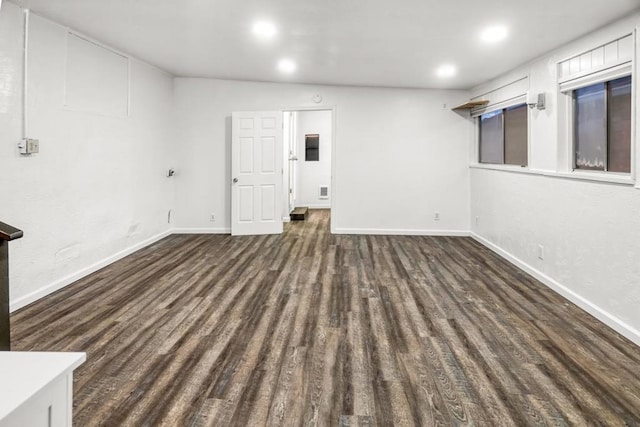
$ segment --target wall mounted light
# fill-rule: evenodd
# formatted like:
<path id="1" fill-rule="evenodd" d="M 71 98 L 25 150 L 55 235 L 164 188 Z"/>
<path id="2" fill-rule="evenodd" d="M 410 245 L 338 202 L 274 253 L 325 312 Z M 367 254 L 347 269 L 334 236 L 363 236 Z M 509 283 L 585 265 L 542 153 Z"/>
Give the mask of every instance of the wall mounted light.
<path id="1" fill-rule="evenodd" d="M 455 76 L 457 72 L 457 70 L 455 66 L 451 64 L 442 64 L 436 71 L 436 75 L 437 73 L 438 77 L 445 78 L 449 78 Z"/>
<path id="2" fill-rule="evenodd" d="M 253 34 L 258 37 L 264 39 L 270 39 L 274 37 L 277 33 L 277 29 L 274 24 L 268 21 L 258 21 L 253 24 L 252 30 Z"/>
<path id="3" fill-rule="evenodd" d="M 297 67 L 296 63 L 293 60 L 289 59 L 283 59 L 278 62 L 277 68 L 282 72 L 290 74 L 296 71 Z"/>
<path id="4" fill-rule="evenodd" d="M 507 37 L 508 33 L 507 27 L 503 26 L 492 26 L 486 28 L 480 33 L 480 37 L 483 42 L 491 44 L 496 43 L 503 40 Z"/>
<path id="5" fill-rule="evenodd" d="M 544 110 L 546 107 L 546 95 L 544 92 L 536 94 L 535 93 L 527 92 L 527 98 L 526 103 L 530 109 L 536 108 L 539 110 Z"/>

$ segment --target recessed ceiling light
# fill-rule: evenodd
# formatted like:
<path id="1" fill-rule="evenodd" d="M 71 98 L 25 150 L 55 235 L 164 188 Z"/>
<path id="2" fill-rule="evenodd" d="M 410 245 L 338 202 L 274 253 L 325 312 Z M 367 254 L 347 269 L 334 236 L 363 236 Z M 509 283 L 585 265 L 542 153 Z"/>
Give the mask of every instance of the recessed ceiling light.
<path id="1" fill-rule="evenodd" d="M 457 73 L 457 70 L 455 66 L 451 64 L 444 64 L 439 67 L 436 71 L 436 73 L 439 77 L 443 78 L 447 78 L 452 77 Z"/>
<path id="2" fill-rule="evenodd" d="M 268 39 L 274 37 L 277 32 L 277 29 L 274 24 L 268 21 L 258 21 L 254 23 L 252 31 L 257 36 L 261 38 Z"/>
<path id="3" fill-rule="evenodd" d="M 500 41 L 506 38 L 508 34 L 508 29 L 504 26 L 491 26 L 493 27 L 488 27 L 481 32 L 480 36 L 482 41 L 489 43 L 495 43 Z"/>
<path id="4" fill-rule="evenodd" d="M 292 60 L 288 59 L 283 59 L 278 62 L 277 68 L 281 71 L 285 73 L 292 73 L 296 71 L 297 67 L 296 63 Z"/>

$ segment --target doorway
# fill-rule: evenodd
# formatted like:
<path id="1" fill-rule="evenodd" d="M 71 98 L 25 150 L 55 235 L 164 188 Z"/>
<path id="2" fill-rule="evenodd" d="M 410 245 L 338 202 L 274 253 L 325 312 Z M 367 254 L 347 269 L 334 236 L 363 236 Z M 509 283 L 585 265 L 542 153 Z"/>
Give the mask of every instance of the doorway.
<path id="1" fill-rule="evenodd" d="M 315 110 L 283 110 L 283 186 L 284 190 L 283 205 L 283 221 L 287 222 L 293 219 L 305 219 L 299 215 L 307 209 L 331 209 L 333 192 L 332 183 L 332 164 L 334 135 L 333 122 L 334 111 L 330 109 L 319 109 Z M 295 210 L 296 214 L 290 215 Z"/>

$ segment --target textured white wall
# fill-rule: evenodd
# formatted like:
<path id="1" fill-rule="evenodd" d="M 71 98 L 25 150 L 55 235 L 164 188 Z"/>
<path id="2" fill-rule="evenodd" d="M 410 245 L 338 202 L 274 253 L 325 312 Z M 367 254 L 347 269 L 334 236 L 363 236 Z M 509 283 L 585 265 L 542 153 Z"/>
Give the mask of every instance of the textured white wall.
<path id="1" fill-rule="evenodd" d="M 131 65 L 131 117 L 103 115 L 63 108 L 65 81 L 65 28 L 32 14 L 30 35 L 29 100 L 30 137 L 40 139 L 40 153 L 27 157 L 19 155 L 16 146 L 21 137 L 22 45 L 22 11 L 12 3 L 4 2 L 0 11 L 0 127 L 0 169 L 2 173 L 0 220 L 24 229 L 25 237 L 10 244 L 11 301 L 14 308 L 45 294 L 90 271 L 102 262 L 112 260 L 168 231 L 167 214 L 173 202 L 173 182 L 165 177 L 172 157 L 171 113 L 172 97 L 172 76 L 133 59 Z"/>
<path id="2" fill-rule="evenodd" d="M 230 227 L 230 145 L 231 113 L 235 111 L 266 110 L 292 110 L 308 107 L 336 107 L 335 132 L 334 173 L 332 225 L 338 232 L 405 233 L 411 234 L 463 232 L 469 229 L 469 184 L 468 151 L 472 127 L 468 120 L 450 110 L 451 106 L 468 99 L 469 93 L 462 91 L 382 89 L 281 84 L 186 78 L 176 78 L 174 82 L 174 94 L 179 133 L 179 144 L 176 210 L 177 226 L 184 229 L 223 231 Z M 319 92 L 324 99 L 321 105 L 313 104 L 312 97 Z M 209 221 L 209 213 L 216 213 L 216 224 Z M 434 221 L 435 211 L 440 213 L 441 221 Z"/>
<path id="3" fill-rule="evenodd" d="M 296 205 L 314 208 L 329 208 L 331 203 L 330 197 L 326 199 L 320 199 L 319 188 L 322 184 L 329 186 L 329 196 L 331 196 L 331 159 L 332 137 L 332 110 L 327 111 L 300 111 L 297 115 L 297 136 L 298 150 L 296 200 Z M 319 161 L 305 162 L 305 134 L 319 134 L 320 155 Z"/>
<path id="4" fill-rule="evenodd" d="M 471 203 L 472 231 L 494 248 L 538 273 L 552 286 L 604 321 L 640 344 L 640 215 L 640 190 L 630 185 L 591 182 L 565 178 L 569 164 L 566 113 L 564 109 L 564 96 L 557 91 L 557 62 L 610 41 L 634 30 L 640 23 L 640 15 L 636 14 L 593 33 L 508 74 L 473 90 L 474 94 L 482 93 L 528 73 L 533 93 L 545 92 L 547 96 L 547 109 L 543 111 L 534 110 L 530 117 L 530 174 L 473 168 L 471 172 Z M 544 245 L 544 261 L 538 258 L 538 245 Z M 640 117 L 636 92 L 636 126 Z M 636 161 L 636 172 L 640 163 Z"/>

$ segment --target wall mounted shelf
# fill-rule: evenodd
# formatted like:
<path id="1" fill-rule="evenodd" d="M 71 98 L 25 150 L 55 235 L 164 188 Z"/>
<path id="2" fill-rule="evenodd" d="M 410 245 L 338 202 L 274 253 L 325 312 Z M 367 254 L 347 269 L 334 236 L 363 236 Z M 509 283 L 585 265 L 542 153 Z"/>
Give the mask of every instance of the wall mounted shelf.
<path id="1" fill-rule="evenodd" d="M 475 101 L 469 101 L 456 107 L 452 108 L 453 111 L 466 110 L 470 110 L 474 108 L 481 107 L 486 105 L 490 102 L 487 100 L 479 100 Z"/>

